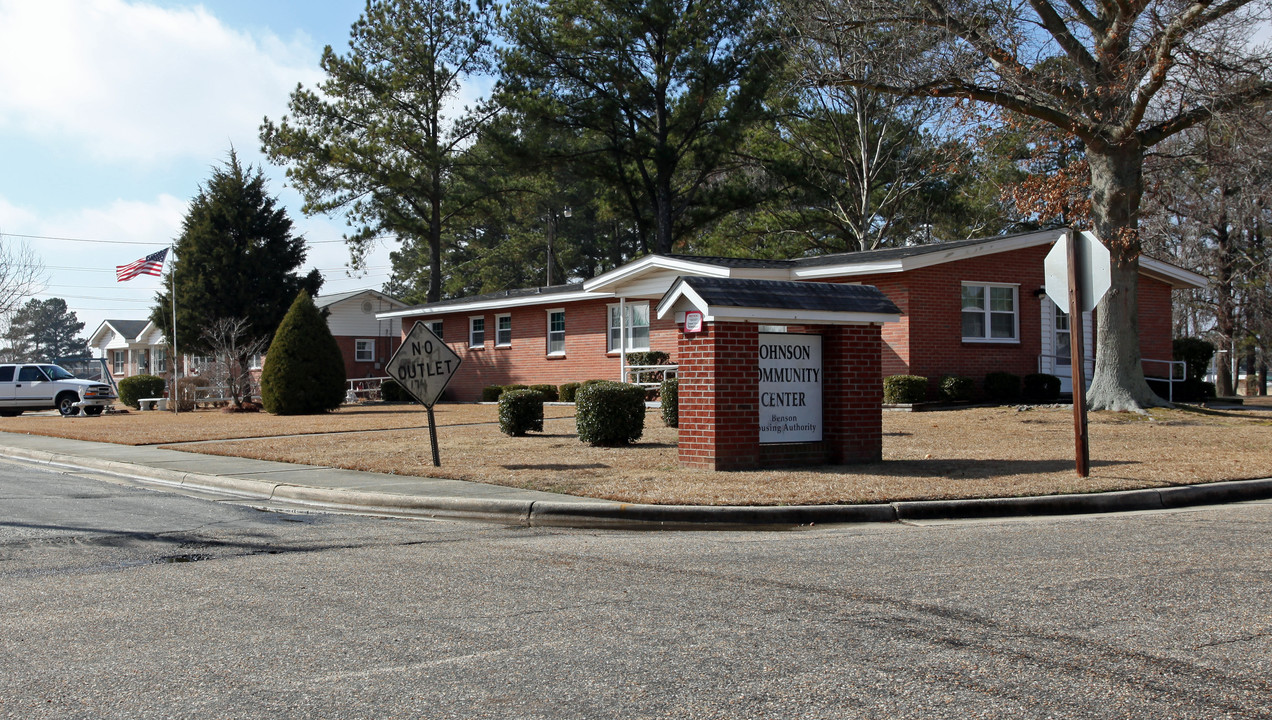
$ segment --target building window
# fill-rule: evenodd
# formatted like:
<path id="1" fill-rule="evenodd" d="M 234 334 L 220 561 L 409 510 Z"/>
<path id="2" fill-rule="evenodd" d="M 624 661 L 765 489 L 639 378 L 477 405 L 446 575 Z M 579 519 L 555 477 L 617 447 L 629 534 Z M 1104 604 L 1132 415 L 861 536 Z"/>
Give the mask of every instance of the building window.
<path id="1" fill-rule="evenodd" d="M 485 329 L 484 316 L 470 317 L 470 331 L 469 346 L 473 348 L 484 347 L 485 337 Z"/>
<path id="2" fill-rule="evenodd" d="M 112 351 L 112 370 L 113 374 L 118 375 L 124 374 L 126 367 L 126 351 L 120 350 Z"/>
<path id="3" fill-rule="evenodd" d="M 371 339 L 359 339 L 355 341 L 355 362 L 373 362 L 374 358 L 375 340 Z"/>
<path id="4" fill-rule="evenodd" d="M 496 347 L 507 347 L 511 345 L 512 335 L 512 320 L 510 314 L 502 314 L 496 316 Z"/>
<path id="5" fill-rule="evenodd" d="M 428 322 L 428 329 L 439 339 L 444 340 L 443 331 L 443 321 L 438 321 Z"/>
<path id="6" fill-rule="evenodd" d="M 609 327 L 607 351 L 612 352 L 618 352 L 620 343 L 620 333 L 625 333 L 626 351 L 644 351 L 649 349 L 649 302 L 625 304 L 626 311 L 625 328 L 620 330 L 620 313 L 623 306 L 619 304 L 609 304 Z"/>
<path id="7" fill-rule="evenodd" d="M 975 284 L 964 283 L 962 287 L 962 335 L 964 341 L 987 342 L 1017 342 L 1019 325 L 1017 296 L 1018 288 L 1013 285 Z"/>
<path id="8" fill-rule="evenodd" d="M 547 355 L 565 355 L 565 310 L 549 310 L 547 316 Z"/>
<path id="9" fill-rule="evenodd" d="M 151 354 L 152 373 L 157 374 L 161 374 L 167 372 L 166 353 L 166 349 L 152 349 Z"/>

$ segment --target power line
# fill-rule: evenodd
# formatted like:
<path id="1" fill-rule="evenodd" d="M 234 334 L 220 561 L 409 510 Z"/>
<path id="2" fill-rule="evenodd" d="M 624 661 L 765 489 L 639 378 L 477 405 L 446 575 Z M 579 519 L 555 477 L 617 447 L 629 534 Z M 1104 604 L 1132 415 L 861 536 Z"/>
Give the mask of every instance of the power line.
<path id="1" fill-rule="evenodd" d="M 0 231 L 0 237 L 7 237 L 61 241 L 101 244 L 162 246 L 169 245 L 172 243 L 160 243 L 149 241 L 127 241 L 81 238 L 13 233 Z M 345 243 L 344 239 L 337 240 L 320 240 L 314 241 L 306 240 L 306 245 Z M 373 238 L 369 238 L 368 241 L 376 241 L 393 237 L 391 236 L 380 236 Z"/>

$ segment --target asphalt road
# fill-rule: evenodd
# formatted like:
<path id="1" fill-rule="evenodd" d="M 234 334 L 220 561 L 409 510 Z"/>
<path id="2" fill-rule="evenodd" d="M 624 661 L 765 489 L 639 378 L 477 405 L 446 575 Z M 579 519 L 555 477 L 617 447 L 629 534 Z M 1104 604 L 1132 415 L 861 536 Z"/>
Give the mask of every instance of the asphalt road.
<path id="1" fill-rule="evenodd" d="M 1040 520 L 819 528 L 794 532 L 635 533 L 526 529 L 472 523 L 404 521 L 349 516 L 280 514 L 0 462 L 0 718 L 1272 718 L 1272 502 L 1163 513 Z"/>

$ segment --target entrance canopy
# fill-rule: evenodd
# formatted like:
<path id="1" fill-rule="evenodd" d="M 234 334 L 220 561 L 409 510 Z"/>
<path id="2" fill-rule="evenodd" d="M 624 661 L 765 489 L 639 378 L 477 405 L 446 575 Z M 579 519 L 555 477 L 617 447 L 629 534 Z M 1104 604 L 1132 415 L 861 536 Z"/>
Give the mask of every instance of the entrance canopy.
<path id="1" fill-rule="evenodd" d="M 869 324 L 898 322 L 901 314 L 900 309 L 874 286 L 852 284 L 681 276 L 663 296 L 657 307 L 658 319 L 675 312 L 677 322 L 683 320 L 683 313 L 691 310 L 701 312 L 705 322 L 746 322 L 768 324 Z"/>

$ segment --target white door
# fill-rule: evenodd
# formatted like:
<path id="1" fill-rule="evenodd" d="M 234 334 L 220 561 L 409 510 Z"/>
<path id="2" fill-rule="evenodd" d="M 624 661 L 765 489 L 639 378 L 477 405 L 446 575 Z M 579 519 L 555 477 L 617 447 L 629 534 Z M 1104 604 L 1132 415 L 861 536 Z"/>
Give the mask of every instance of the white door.
<path id="1" fill-rule="evenodd" d="M 1062 393 L 1072 393 L 1072 371 L 1070 321 L 1069 315 L 1046 296 L 1041 299 L 1042 305 L 1042 356 L 1039 363 L 1040 371 L 1057 376 L 1060 380 Z M 1094 365 L 1094 351 L 1091 313 L 1083 313 L 1083 347 L 1085 358 L 1085 385 L 1089 388 Z"/>

